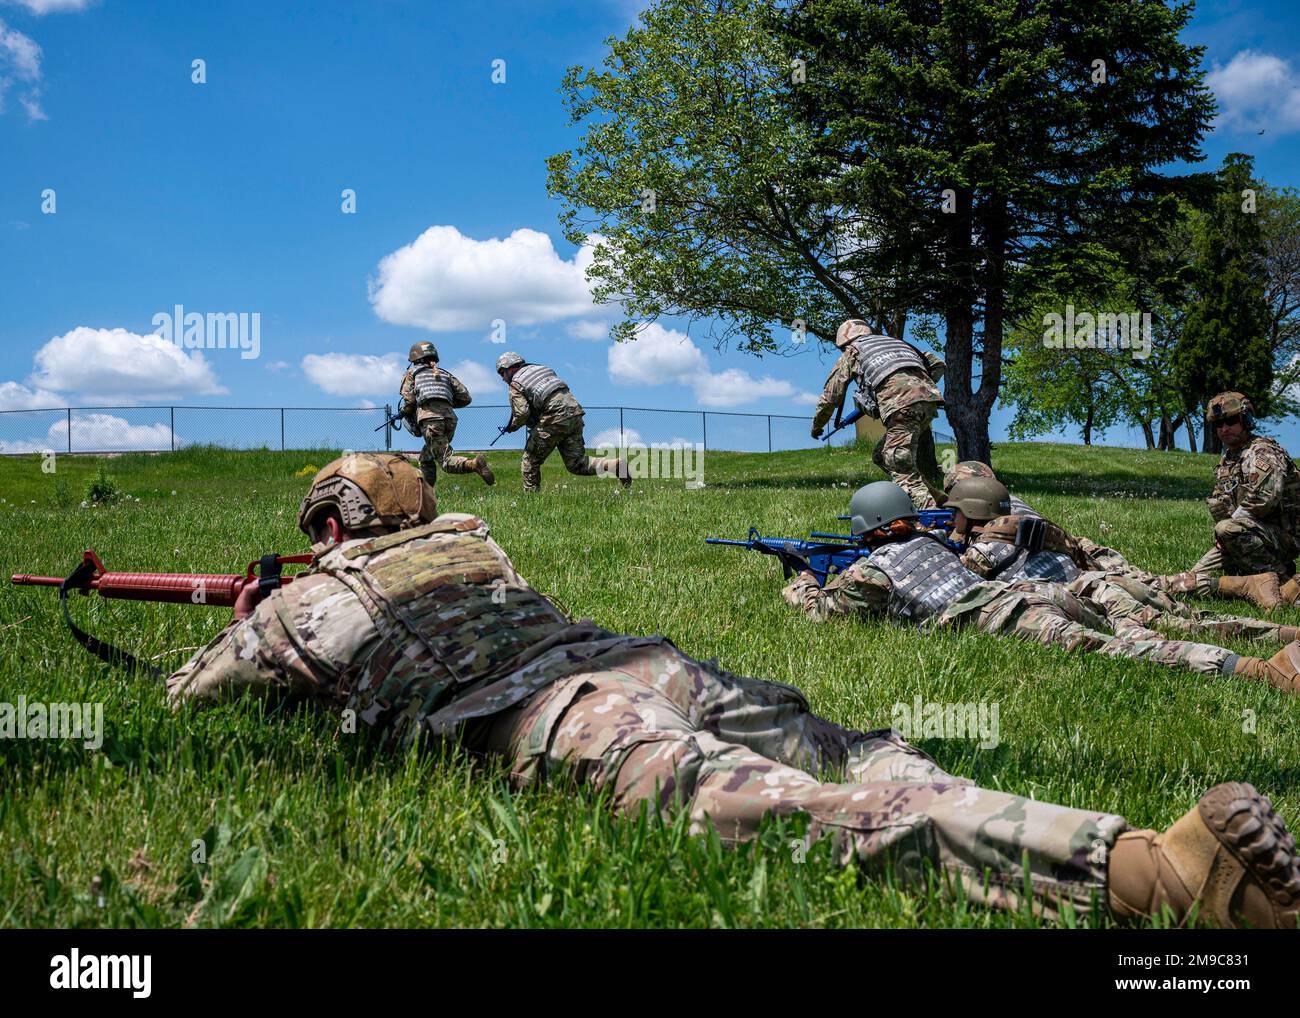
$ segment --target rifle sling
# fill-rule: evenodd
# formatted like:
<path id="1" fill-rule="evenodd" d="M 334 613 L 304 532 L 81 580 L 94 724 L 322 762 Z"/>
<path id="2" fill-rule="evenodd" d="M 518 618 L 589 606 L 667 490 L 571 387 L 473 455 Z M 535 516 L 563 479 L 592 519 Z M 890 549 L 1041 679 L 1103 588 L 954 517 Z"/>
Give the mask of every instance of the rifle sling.
<path id="1" fill-rule="evenodd" d="M 78 627 L 71 616 L 67 601 L 68 591 L 79 587 L 93 575 L 96 565 L 86 558 L 59 586 L 59 595 L 66 623 L 72 634 L 87 651 L 114 667 L 121 667 L 130 672 L 143 672 L 152 678 L 162 681 L 166 676 L 158 667 L 140 661 L 132 655 L 121 649 L 100 640 Z"/>

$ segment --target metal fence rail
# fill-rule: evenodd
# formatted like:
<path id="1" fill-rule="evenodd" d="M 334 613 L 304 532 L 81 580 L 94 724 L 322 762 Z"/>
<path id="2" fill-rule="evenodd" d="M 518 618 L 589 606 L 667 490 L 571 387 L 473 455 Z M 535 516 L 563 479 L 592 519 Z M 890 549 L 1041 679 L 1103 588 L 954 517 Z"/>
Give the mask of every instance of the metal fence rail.
<path id="1" fill-rule="evenodd" d="M 389 408 L 174 406 L 86 407 L 0 411 L 0 455 L 52 451 L 59 453 L 163 452 L 195 445 L 210 445 L 231 449 L 392 449 L 415 452 L 423 443 L 405 431 L 375 430 L 392 412 Z M 765 452 L 811 448 L 823 444 L 809 435 L 810 415 L 762 414 L 714 411 L 595 406 L 586 408 L 585 433 L 588 448 L 685 443 L 716 451 Z M 460 409 L 454 447 L 468 451 L 486 449 L 510 413 L 506 405 L 476 405 Z M 522 430 L 503 437 L 494 448 L 522 449 L 525 434 Z M 838 433 L 835 442 L 852 442 L 855 432 L 850 428 Z"/>

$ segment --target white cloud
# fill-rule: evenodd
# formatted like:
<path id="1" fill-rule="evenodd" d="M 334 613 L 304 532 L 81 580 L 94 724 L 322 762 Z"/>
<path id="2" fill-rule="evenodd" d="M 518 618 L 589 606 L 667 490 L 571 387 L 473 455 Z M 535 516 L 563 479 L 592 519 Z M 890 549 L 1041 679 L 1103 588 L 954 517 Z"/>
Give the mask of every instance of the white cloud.
<path id="1" fill-rule="evenodd" d="M 463 360 L 447 368 L 454 375 L 469 389 L 472 396 L 477 397 L 481 393 L 491 393 L 504 392 L 504 386 L 499 376 L 494 369 L 470 360 Z"/>
<path id="2" fill-rule="evenodd" d="M 286 370 L 291 366 L 288 362 L 281 360 L 275 360 L 264 365 L 265 370 L 277 373 Z"/>
<path id="3" fill-rule="evenodd" d="M 1244 131 L 1268 128 L 1278 134 L 1300 128 L 1300 77 L 1288 62 L 1276 56 L 1249 49 L 1235 54 L 1226 66 L 1217 64 L 1207 76 L 1207 84 L 1217 95 L 1221 108 L 1218 124 Z"/>
<path id="4" fill-rule="evenodd" d="M 168 425 L 161 423 L 136 425 L 119 416 L 99 413 L 75 413 L 72 420 L 73 451 L 154 451 L 167 450 L 172 447 L 172 434 Z M 10 441 L 0 440 L 0 453 L 40 452 L 49 449 L 60 451 L 68 448 L 68 424 L 66 418 L 61 417 L 48 428 L 45 440 L 30 439 Z M 178 438 L 175 444 L 179 448 L 183 442 Z"/>
<path id="5" fill-rule="evenodd" d="M 495 319 L 505 320 L 507 328 L 578 318 L 607 317 L 610 309 L 595 306 L 584 275 L 593 259 L 595 236 L 568 261 L 560 257 L 546 233 L 519 228 L 503 239 L 476 240 L 463 235 L 453 226 L 433 226 L 424 231 L 415 241 L 380 259 L 377 278 L 369 283 L 370 300 L 377 317 L 394 324 L 418 326 L 435 332 L 487 329 Z"/>
<path id="6" fill-rule="evenodd" d="M 398 391 L 405 368 L 405 359 L 400 353 L 388 353 L 381 356 L 358 354 L 327 353 L 322 355 L 310 354 L 301 359 L 301 368 L 309 380 L 330 395 L 358 397 Z"/>
<path id="7" fill-rule="evenodd" d="M 603 341 L 609 338 L 611 324 L 607 321 L 575 321 L 566 326 L 566 332 L 574 338 L 589 341 Z"/>
<path id="8" fill-rule="evenodd" d="M 0 411 L 55 408 L 67 405 L 67 399 L 45 389 L 29 389 L 13 381 L 0 382 Z"/>
<path id="9" fill-rule="evenodd" d="M 675 436 L 666 442 L 660 441 L 647 443 L 639 431 L 626 427 L 621 431 L 617 428 L 605 429 L 588 441 L 589 448 L 648 448 L 679 448 L 683 447 L 694 448 L 698 440 Z"/>
<path id="10" fill-rule="evenodd" d="M 4 0 L 9 4 L 23 7 L 33 14 L 40 15 L 54 13 L 73 12 L 85 10 L 92 4 L 93 0 Z"/>
<path id="11" fill-rule="evenodd" d="M 718 373 L 711 372 L 703 352 L 683 333 L 666 329 L 657 323 L 649 323 L 641 328 L 633 341 L 611 344 L 608 353 L 608 372 L 613 383 L 627 385 L 653 385 L 676 383 L 692 388 L 698 402 L 703 406 L 725 408 L 738 406 L 761 399 L 784 399 L 804 404 L 817 401 L 814 394 L 799 391 L 788 381 L 770 376 L 756 378 L 742 369 L 730 368 Z"/>
<path id="12" fill-rule="evenodd" d="M 48 119 L 40 106 L 41 58 L 41 48 L 32 38 L 10 27 L 0 19 L 0 112 L 3 112 L 6 93 L 15 85 L 22 89 L 18 99 L 32 121 Z"/>
<path id="13" fill-rule="evenodd" d="M 185 351 L 155 334 L 139 335 L 123 329 L 96 329 L 82 326 L 50 340 L 36 353 L 32 383 L 53 390 L 79 392 L 90 399 L 128 402 L 176 398 L 189 395 L 214 395 L 228 392 L 219 383 L 201 351 Z"/>

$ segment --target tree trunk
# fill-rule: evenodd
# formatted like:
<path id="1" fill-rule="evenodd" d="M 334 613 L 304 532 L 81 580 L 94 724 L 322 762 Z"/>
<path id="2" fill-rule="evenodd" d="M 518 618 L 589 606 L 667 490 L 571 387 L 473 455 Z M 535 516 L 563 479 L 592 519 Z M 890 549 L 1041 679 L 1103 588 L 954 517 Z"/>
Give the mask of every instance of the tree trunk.
<path id="1" fill-rule="evenodd" d="M 967 307 L 950 308 L 946 318 L 945 359 L 947 363 L 945 382 L 946 415 L 953 428 L 957 442 L 957 455 L 959 460 L 975 460 L 989 464 L 991 457 L 991 443 L 989 438 L 987 414 L 981 413 L 978 401 L 971 390 L 971 379 L 973 355 L 971 309 Z"/>
<path id="2" fill-rule="evenodd" d="M 1095 410 L 1094 404 L 1090 401 L 1088 407 L 1086 417 L 1083 426 L 1083 438 L 1085 446 L 1092 446 L 1092 431 L 1094 422 Z"/>
<path id="3" fill-rule="evenodd" d="M 1194 453 L 1197 452 L 1197 440 L 1194 427 L 1194 423 L 1191 414 L 1186 417 L 1185 421 L 1189 442 L 1189 450 Z"/>
<path id="4" fill-rule="evenodd" d="M 938 464 L 933 433 L 930 428 L 926 428 L 921 434 L 917 452 L 917 466 L 923 476 L 931 486 L 939 490 L 943 489 L 943 473 L 940 469 Z"/>
<path id="5" fill-rule="evenodd" d="M 1152 421 L 1148 420 L 1142 420 L 1141 425 L 1144 436 L 1145 443 L 1148 450 L 1154 450 L 1156 447 Z"/>

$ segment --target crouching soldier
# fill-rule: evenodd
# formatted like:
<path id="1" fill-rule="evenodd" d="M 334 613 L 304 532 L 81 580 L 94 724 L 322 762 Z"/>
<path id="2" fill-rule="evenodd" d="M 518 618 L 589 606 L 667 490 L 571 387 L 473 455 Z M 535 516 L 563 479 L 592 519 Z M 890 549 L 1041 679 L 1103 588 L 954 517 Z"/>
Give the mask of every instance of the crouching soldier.
<path id="1" fill-rule="evenodd" d="M 406 409 L 406 426 L 412 434 L 423 437 L 424 444 L 419 457 L 421 472 L 428 485 L 435 485 L 438 465 L 451 474 L 476 473 L 489 485 L 495 484 L 495 478 L 484 456 L 466 457 L 453 454 L 451 447 L 458 420 L 454 410 L 471 404 L 471 394 L 453 374 L 439 367 L 437 349 L 431 342 L 423 341 L 413 345 L 409 352 L 410 365 L 403 377 L 399 393 Z"/>
<path id="2" fill-rule="evenodd" d="M 174 705 L 211 705 L 241 695 L 287 694 L 355 717 L 387 741 L 456 740 L 473 752 L 507 759 L 515 784 L 590 785 L 622 812 L 687 810 L 694 833 L 713 827 L 727 843 L 753 838 L 767 816 L 805 816 L 811 838 L 829 837 L 840 862 L 876 871 L 889 862 L 903 878 L 921 882 L 937 871 L 943 889 L 989 905 L 1022 907 L 1055 917 L 1066 903 L 1080 911 L 1099 908 L 1124 921 L 1163 912 L 1182 922 L 1195 905 L 1201 922 L 1295 929 L 1300 905 L 1300 864 L 1293 839 L 1267 799 L 1246 783 L 1218 784 L 1166 831 L 1132 830 L 1119 815 L 1065 807 L 978 786 L 942 771 L 932 759 L 885 729 L 860 733 L 814 715 L 797 688 L 736 675 L 684 655 L 665 638 L 620 636 L 586 620 L 573 622 L 519 575 L 482 520 L 466 514 L 435 515 L 433 496 L 410 463 L 383 454 L 349 456 L 323 469 L 303 501 L 298 521 L 318 556 L 293 583 L 261 597 L 256 581 L 239 592 L 235 621 L 167 681 Z"/>

